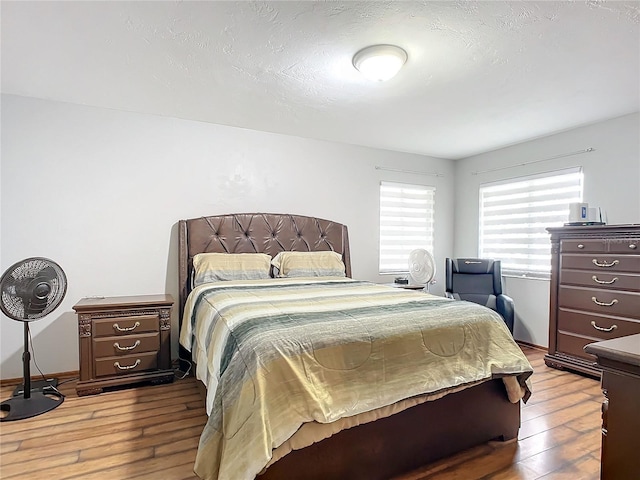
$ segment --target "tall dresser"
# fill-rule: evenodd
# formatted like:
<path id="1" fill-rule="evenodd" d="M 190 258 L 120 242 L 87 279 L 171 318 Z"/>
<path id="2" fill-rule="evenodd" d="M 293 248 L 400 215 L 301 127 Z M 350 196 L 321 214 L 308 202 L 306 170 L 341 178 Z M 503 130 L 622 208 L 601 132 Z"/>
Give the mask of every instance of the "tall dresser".
<path id="1" fill-rule="evenodd" d="M 631 225 L 579 226 L 567 226 L 547 229 L 551 235 L 551 250 L 552 256 L 550 290 L 549 347 L 545 362 L 550 367 L 573 370 L 599 377 L 601 371 L 596 362 L 595 356 L 584 351 L 586 344 L 640 333 L 640 225 Z"/>

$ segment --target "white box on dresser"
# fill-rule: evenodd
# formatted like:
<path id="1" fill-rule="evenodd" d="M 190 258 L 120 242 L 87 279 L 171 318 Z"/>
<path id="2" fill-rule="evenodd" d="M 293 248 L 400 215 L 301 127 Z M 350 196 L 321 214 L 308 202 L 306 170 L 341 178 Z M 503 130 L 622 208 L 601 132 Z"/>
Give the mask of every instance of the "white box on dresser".
<path id="1" fill-rule="evenodd" d="M 544 362 L 554 368 L 569 369 L 599 377 L 601 372 L 594 356 L 584 351 L 584 347 L 591 343 L 640 333 L 640 225 L 591 225 L 587 226 L 567 226 L 547 229 L 551 235 L 551 250 L 552 256 L 550 290 L 549 349 Z"/>

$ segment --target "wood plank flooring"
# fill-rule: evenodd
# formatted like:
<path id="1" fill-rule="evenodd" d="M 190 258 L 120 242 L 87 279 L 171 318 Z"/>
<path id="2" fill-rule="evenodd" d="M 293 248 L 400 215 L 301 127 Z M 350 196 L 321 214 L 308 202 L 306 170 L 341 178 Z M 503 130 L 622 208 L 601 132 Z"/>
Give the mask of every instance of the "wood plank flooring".
<path id="1" fill-rule="evenodd" d="M 600 480 L 601 416 L 602 393 L 599 380 L 547 367 L 543 359 L 545 352 L 527 347 L 522 348 L 535 370 L 532 379 L 533 395 L 522 408 L 521 427 L 517 442 L 506 443 L 494 442 L 474 448 L 435 463 L 393 480 L 517 480 Z"/>
<path id="2" fill-rule="evenodd" d="M 64 383 L 59 389 L 66 395 L 64 403 L 53 411 L 27 420 L 0 423 L 0 476 L 3 480 L 45 478 L 96 480 L 155 479 L 170 480 L 197 479 L 192 472 L 199 436 L 207 418 L 194 378 L 190 377 L 168 385 L 140 387 L 108 392 L 96 396 L 76 397 L 75 382 Z M 478 479 L 513 480 L 599 479 L 601 408 L 602 394 L 597 380 L 545 367 L 543 360 L 544 352 L 528 347 L 522 347 L 534 368 L 532 397 L 522 410 L 522 424 L 518 442 L 485 444 L 440 461 L 394 480 L 471 480 Z M 1 400 L 10 397 L 14 387 L 5 386 L 0 389 Z"/>

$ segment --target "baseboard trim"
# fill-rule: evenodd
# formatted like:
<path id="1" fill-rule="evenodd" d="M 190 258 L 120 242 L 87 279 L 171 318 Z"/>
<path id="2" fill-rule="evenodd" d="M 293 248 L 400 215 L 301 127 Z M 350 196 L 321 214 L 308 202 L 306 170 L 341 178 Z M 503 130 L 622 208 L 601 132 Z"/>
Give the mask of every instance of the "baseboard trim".
<path id="1" fill-rule="evenodd" d="M 528 342 L 518 340 L 515 342 L 519 345 L 524 346 L 538 350 L 542 351 L 543 352 L 548 353 L 548 348 L 530 343 Z"/>
<path id="2" fill-rule="evenodd" d="M 79 371 L 69 371 L 67 372 L 63 372 L 50 374 L 46 374 L 44 378 L 56 378 L 59 380 L 64 380 L 76 377 L 79 377 Z M 11 386 L 19 385 L 23 383 L 23 377 L 17 377 L 19 378 L 0 379 L 0 387 Z M 31 378 L 32 381 L 42 380 L 42 375 L 32 375 Z"/>

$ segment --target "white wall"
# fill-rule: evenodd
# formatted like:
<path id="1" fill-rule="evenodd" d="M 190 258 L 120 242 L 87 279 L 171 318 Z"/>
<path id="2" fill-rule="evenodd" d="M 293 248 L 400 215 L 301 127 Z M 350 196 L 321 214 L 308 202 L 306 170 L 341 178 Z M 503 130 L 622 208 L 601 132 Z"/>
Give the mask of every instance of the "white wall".
<path id="1" fill-rule="evenodd" d="M 478 254 L 478 242 L 479 186 L 484 183 L 576 166 L 583 166 L 584 188 L 583 200 L 593 206 L 600 206 L 606 211 L 608 224 L 640 223 L 640 114 L 636 113 L 596 124 L 576 129 L 462 160 L 456 162 L 456 196 L 454 252 L 456 256 L 474 256 Z M 515 278 L 505 278 L 504 285 L 507 293 L 514 298 L 517 314 L 514 338 L 544 347 L 548 346 L 549 281 Z M 582 150 L 590 147 L 595 148 L 593 152 L 545 161 L 539 161 L 567 153 Z M 478 171 L 500 169 L 495 171 L 473 174 Z"/>
<path id="2" fill-rule="evenodd" d="M 354 277 L 374 281 L 389 281 L 377 274 L 378 242 L 378 188 L 380 180 L 436 185 L 436 263 L 442 267 L 446 256 L 477 255 L 478 186 L 482 183 L 582 164 L 585 175 L 585 201 L 605 208 L 610 223 L 640 223 L 640 114 L 630 115 L 455 162 L 440 159 L 175 119 L 81 106 L 22 97 L 2 95 L 0 271 L 28 256 L 47 256 L 61 264 L 70 284 L 63 304 L 49 316 L 31 324 L 36 361 L 46 374 L 78 370 L 77 323 L 72 307 L 82 296 L 170 293 L 177 297 L 177 220 L 204 215 L 237 212 L 280 212 L 317 216 L 345 223 L 349 227 Z M 545 347 L 548 342 L 548 281 L 505 278 L 506 292 L 515 298 L 517 315 L 515 338 Z M 21 378 L 22 324 L 1 316 L 0 321 L 0 378 Z M 592 153 L 522 166 L 517 165 L 591 147 L 596 150 Z M 440 177 L 376 170 L 375 166 L 444 174 Z M 177 352 L 177 312 L 173 312 L 173 353 Z M 443 270 L 439 268 L 434 294 L 443 292 Z M 514 167 L 475 176 L 472 172 L 507 166 Z"/>
<path id="3" fill-rule="evenodd" d="M 239 212 L 294 213 L 321 217 L 348 224 L 351 243 L 353 274 L 356 278 L 378 281 L 386 280 L 377 274 L 379 182 L 385 180 L 436 185 L 436 230 L 435 249 L 438 266 L 453 252 L 454 164 L 448 160 L 313 140 L 183 120 L 109 110 L 22 97 L 2 95 L 1 194 L 1 271 L 27 256 L 46 256 L 58 262 L 68 275 L 68 290 L 63 304 L 49 316 L 31 324 L 36 360 L 46 374 L 78 370 L 77 323 L 72 307 L 83 296 L 101 296 L 170 293 L 177 299 L 177 220 L 196 216 Z M 22 324 L 1 316 L 1 379 L 22 377 Z M 438 177 L 375 170 L 375 166 L 445 174 Z M 172 338 L 174 357 L 177 351 L 177 312 L 174 312 Z M 443 292 L 441 268 L 434 293 Z"/>

